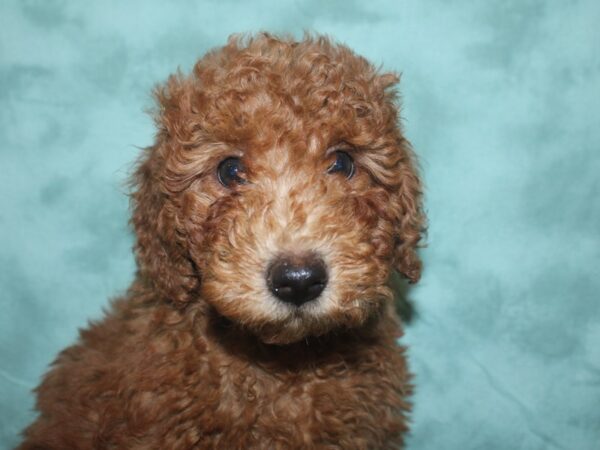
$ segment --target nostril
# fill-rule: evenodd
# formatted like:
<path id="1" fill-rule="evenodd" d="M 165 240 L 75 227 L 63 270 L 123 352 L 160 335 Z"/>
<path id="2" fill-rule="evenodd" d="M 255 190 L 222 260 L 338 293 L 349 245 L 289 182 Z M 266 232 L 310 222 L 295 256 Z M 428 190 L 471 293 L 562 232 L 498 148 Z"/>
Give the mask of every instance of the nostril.
<path id="1" fill-rule="evenodd" d="M 287 286 L 283 285 L 284 286 L 276 286 L 275 289 L 277 295 L 279 296 L 288 297 L 288 296 L 292 295 L 293 288 L 291 286 Z"/>
<path id="2" fill-rule="evenodd" d="M 321 259 L 314 256 L 309 256 L 301 258 L 279 258 L 272 264 L 267 274 L 267 281 L 269 288 L 274 295 L 281 300 L 299 306 L 318 297 L 324 289 L 327 283 L 327 271 L 324 263 Z"/>

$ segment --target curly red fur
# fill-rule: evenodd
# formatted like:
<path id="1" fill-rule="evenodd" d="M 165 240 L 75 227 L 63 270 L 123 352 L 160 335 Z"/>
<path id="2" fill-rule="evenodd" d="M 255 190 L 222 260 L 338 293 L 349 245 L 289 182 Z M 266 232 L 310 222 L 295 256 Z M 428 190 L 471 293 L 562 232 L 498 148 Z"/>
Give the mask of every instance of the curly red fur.
<path id="1" fill-rule="evenodd" d="M 106 317 L 81 332 L 80 342 L 61 353 L 37 390 L 39 417 L 26 431 L 21 449 L 385 449 L 402 446 L 411 389 L 402 348 L 395 341 L 402 333 L 393 309 L 390 277 L 394 268 L 414 283 L 420 278 L 421 264 L 416 251 L 424 226 L 420 185 L 413 152 L 398 126 L 397 75 L 380 73 L 362 57 L 324 37 L 306 36 L 302 41 L 262 34 L 251 38 L 232 37 L 226 46 L 210 52 L 196 64 L 191 76 L 174 75 L 155 93 L 158 101 L 156 144 L 144 151 L 134 175 L 132 201 L 138 274 L 127 295 L 115 301 Z M 328 286 L 311 306 L 293 311 L 270 295 L 264 279 L 271 260 L 279 255 L 309 251 L 321 255 L 329 270 Z M 215 175 L 219 162 L 232 155 L 243 159 L 246 183 L 226 188 Z M 337 148 L 351 153 L 357 169 L 351 179 L 326 172 Z"/>

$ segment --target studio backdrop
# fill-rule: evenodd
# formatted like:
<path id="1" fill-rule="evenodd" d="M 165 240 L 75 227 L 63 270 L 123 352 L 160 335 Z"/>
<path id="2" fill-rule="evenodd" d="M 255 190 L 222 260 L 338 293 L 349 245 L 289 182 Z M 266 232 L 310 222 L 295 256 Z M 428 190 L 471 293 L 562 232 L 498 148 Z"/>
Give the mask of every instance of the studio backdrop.
<path id="1" fill-rule="evenodd" d="M 420 161 L 429 226 L 422 254 L 425 269 L 422 281 L 402 294 L 409 300 L 401 343 L 407 346 L 415 388 L 409 450 L 451 449 L 522 450 L 545 449 L 591 450 L 600 448 L 600 26 L 600 3 L 594 0 L 564 1 L 519 0 L 478 2 L 464 1 L 189 1 L 2 1 L 0 14 L 0 448 L 10 448 L 18 443 L 20 431 L 35 418 L 33 389 L 59 350 L 77 340 L 77 329 L 100 317 L 110 298 L 123 293 L 134 276 L 133 237 L 128 225 L 128 177 L 140 149 L 153 143 L 155 129 L 149 114 L 152 88 L 179 67 L 185 74 L 208 49 L 224 44 L 231 33 L 265 31 L 301 36 L 304 30 L 327 34 L 390 71 L 401 73 L 402 123 Z"/>

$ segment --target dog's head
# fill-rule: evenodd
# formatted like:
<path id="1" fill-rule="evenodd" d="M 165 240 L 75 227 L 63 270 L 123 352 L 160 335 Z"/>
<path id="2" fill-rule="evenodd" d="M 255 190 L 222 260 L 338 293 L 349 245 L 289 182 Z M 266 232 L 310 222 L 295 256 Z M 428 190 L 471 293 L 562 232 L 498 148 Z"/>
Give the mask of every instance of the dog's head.
<path id="1" fill-rule="evenodd" d="M 356 328 L 376 316 L 393 295 L 387 283 L 394 268 L 414 283 L 420 276 L 421 266 L 416 250 L 424 223 L 421 207 L 421 191 L 413 154 L 398 125 L 397 75 L 379 73 L 372 65 L 343 46 L 331 43 L 328 39 L 306 37 L 300 41 L 263 34 L 251 39 L 231 38 L 227 45 L 202 57 L 189 77 L 174 75 L 157 92 L 158 103 L 156 144 L 145 152 L 135 175 L 133 223 L 137 234 L 136 252 L 141 275 L 168 300 L 180 304 L 204 300 L 223 316 L 257 335 L 264 342 L 285 344 L 340 328 Z"/>

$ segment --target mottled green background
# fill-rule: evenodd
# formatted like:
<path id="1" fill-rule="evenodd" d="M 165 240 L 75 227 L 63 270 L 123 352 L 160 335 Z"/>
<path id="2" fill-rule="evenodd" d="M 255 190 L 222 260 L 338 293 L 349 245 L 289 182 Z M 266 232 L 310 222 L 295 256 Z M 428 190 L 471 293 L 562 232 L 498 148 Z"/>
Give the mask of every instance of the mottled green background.
<path id="1" fill-rule="evenodd" d="M 417 387 L 409 449 L 545 449 L 590 450 L 600 448 L 600 85 L 600 1 L 576 1 L 311 1 L 292 2 L 2 1 L 0 13 L 0 448 L 13 446 L 22 427 L 34 417 L 31 391 L 58 350 L 72 342 L 88 318 L 98 318 L 108 298 L 125 290 L 133 274 L 125 179 L 139 148 L 152 143 L 153 123 L 142 111 L 151 105 L 149 90 L 179 66 L 185 71 L 209 48 L 223 44 L 230 32 L 266 30 L 291 32 L 300 37 L 303 29 L 328 33 L 385 68 L 403 72 L 404 119 L 407 132 L 422 160 L 430 225 L 424 280 L 410 294 L 417 312 L 405 335 Z"/>

